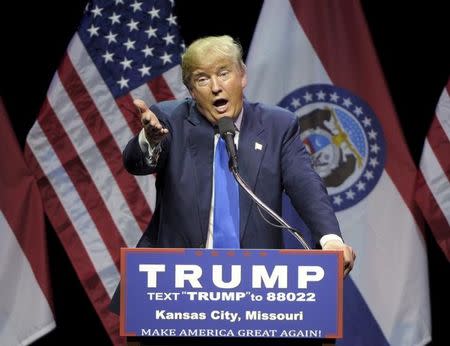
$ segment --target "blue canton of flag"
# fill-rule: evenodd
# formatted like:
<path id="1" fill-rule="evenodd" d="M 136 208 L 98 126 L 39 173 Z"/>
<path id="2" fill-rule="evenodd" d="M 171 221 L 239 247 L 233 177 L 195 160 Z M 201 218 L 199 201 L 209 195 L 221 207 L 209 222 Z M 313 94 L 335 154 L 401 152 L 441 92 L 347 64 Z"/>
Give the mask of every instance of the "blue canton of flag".
<path id="1" fill-rule="evenodd" d="M 120 96 L 157 76 L 162 74 L 180 63 L 184 45 L 179 33 L 176 18 L 172 13 L 173 1 L 155 1 L 129 2 L 125 0 L 99 0 L 91 2 L 87 7 L 85 15 L 81 23 L 78 33 L 88 52 L 115 98 Z"/>

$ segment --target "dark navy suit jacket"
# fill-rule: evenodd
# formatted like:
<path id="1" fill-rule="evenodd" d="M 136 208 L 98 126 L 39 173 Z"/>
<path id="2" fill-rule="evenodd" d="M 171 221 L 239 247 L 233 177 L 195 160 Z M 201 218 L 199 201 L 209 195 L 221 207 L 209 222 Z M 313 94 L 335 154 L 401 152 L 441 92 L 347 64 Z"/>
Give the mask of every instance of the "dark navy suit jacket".
<path id="1" fill-rule="evenodd" d="M 140 148 L 137 135 L 128 143 L 123 154 L 124 165 L 129 172 L 136 175 L 156 173 L 156 184 L 157 194 L 154 214 L 148 228 L 139 241 L 137 247 L 175 247 L 198 248 L 205 247 L 207 236 L 212 193 L 214 136 L 214 128 L 197 110 L 193 99 L 162 102 L 152 106 L 151 109 L 170 132 L 162 143 L 162 150 L 156 167 L 149 167 Z M 239 173 L 259 198 L 277 213 L 281 215 L 282 192 L 286 191 L 294 207 L 311 231 L 314 242 L 317 243 L 323 235 L 331 233 L 341 235 L 333 209 L 323 183 L 312 167 L 310 158 L 300 138 L 299 124 L 295 115 L 283 108 L 244 101 L 243 117 L 239 134 L 238 155 Z M 245 191 L 240 190 L 240 240 L 241 248 L 283 248 L 283 237 L 281 231 L 264 221 L 257 208 Z"/>

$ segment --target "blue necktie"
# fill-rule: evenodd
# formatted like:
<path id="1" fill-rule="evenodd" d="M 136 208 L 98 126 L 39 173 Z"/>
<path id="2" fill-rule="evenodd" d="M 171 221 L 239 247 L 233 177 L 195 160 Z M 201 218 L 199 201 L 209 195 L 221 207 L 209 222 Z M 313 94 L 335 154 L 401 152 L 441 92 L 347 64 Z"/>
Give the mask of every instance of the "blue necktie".
<path id="1" fill-rule="evenodd" d="M 226 149 L 226 145 L 223 139 L 219 138 L 216 148 L 214 167 L 214 216 L 213 239 L 213 248 L 240 248 L 239 235 L 239 193 L 237 183 L 228 167 L 229 156 Z"/>

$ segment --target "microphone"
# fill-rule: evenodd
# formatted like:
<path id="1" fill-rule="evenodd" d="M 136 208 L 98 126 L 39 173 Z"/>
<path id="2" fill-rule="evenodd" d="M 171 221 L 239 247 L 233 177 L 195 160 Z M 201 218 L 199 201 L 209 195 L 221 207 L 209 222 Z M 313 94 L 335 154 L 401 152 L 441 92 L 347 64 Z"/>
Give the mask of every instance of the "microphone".
<path id="1" fill-rule="evenodd" d="M 236 147 L 234 141 L 235 131 L 235 127 L 232 118 L 228 117 L 221 117 L 217 123 L 218 127 L 220 136 L 224 139 L 230 157 L 229 161 L 229 165 L 231 170 L 237 172 L 238 168 L 237 159 L 237 154 Z"/>
<path id="2" fill-rule="evenodd" d="M 219 133 L 221 137 L 225 140 L 228 153 L 230 157 L 229 162 L 229 167 L 235 179 L 242 189 L 251 197 L 254 202 L 274 219 L 278 222 L 279 226 L 272 224 L 273 226 L 285 228 L 288 231 L 296 238 L 303 247 L 305 249 L 309 250 L 310 248 L 306 241 L 298 230 L 292 227 L 282 218 L 263 202 L 252 190 L 240 175 L 238 171 L 236 147 L 234 143 L 235 127 L 232 118 L 228 117 L 222 117 L 217 122 Z M 263 219 L 267 222 L 269 221 L 266 220 L 263 215 Z"/>

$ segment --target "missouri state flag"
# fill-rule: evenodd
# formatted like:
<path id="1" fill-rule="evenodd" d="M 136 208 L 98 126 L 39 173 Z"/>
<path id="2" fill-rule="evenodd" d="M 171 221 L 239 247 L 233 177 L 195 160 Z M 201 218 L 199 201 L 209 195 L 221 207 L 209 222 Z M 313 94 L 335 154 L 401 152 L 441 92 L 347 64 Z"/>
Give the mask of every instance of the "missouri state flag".
<path id="1" fill-rule="evenodd" d="M 426 245 L 420 226 L 420 217 L 414 202 L 414 188 L 416 169 L 406 146 L 371 39 L 359 1 L 330 0 L 308 1 L 266 0 L 263 5 L 247 57 L 248 77 L 246 96 L 249 100 L 280 105 L 297 114 L 301 130 L 301 138 L 310 152 L 313 165 L 324 181 L 339 221 L 344 240 L 356 250 L 357 258 L 353 271 L 344 283 L 344 338 L 337 340 L 337 345 L 393 345 L 398 346 L 424 345 L 431 340 L 430 313 Z"/>

